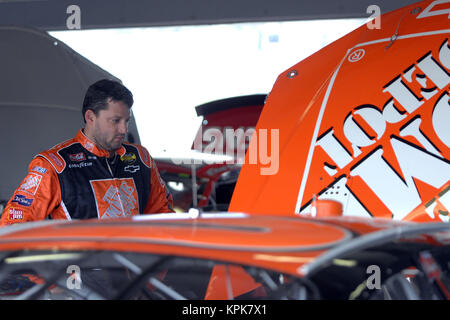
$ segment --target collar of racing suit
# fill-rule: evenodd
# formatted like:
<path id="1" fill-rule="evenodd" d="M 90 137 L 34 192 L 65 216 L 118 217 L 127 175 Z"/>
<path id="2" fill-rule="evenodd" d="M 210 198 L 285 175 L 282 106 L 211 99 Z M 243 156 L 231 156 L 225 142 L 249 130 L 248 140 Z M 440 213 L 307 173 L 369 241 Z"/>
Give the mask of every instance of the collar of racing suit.
<path id="1" fill-rule="evenodd" d="M 80 142 L 85 149 L 99 157 L 109 157 L 109 152 L 106 150 L 99 147 L 83 133 L 83 129 L 80 129 L 77 133 L 75 137 L 76 141 Z M 123 156 L 126 152 L 126 150 L 122 145 L 121 148 L 120 148 L 115 151 L 119 156 Z"/>

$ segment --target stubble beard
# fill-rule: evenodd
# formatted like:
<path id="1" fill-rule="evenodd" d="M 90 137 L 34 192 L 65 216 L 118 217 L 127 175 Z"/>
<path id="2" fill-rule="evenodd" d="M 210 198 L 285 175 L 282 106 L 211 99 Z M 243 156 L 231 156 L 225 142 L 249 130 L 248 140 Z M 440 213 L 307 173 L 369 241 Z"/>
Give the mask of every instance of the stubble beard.
<path id="1" fill-rule="evenodd" d="M 116 151 L 117 150 L 122 147 L 122 142 L 123 144 L 124 139 L 121 139 L 120 142 L 114 142 L 115 137 L 110 141 L 112 142 L 108 142 L 106 138 L 98 132 L 95 133 L 97 133 L 94 137 L 94 142 L 103 149 L 111 153 Z"/>

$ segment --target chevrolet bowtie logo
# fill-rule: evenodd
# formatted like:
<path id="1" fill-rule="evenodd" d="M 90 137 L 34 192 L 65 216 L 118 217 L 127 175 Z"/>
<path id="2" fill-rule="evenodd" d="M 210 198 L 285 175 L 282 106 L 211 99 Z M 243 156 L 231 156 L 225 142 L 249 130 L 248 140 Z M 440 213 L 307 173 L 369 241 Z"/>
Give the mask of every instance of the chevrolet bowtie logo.
<path id="1" fill-rule="evenodd" d="M 140 170 L 140 166 L 136 165 L 129 165 L 124 168 L 125 173 L 126 172 L 135 173 L 136 171 Z"/>

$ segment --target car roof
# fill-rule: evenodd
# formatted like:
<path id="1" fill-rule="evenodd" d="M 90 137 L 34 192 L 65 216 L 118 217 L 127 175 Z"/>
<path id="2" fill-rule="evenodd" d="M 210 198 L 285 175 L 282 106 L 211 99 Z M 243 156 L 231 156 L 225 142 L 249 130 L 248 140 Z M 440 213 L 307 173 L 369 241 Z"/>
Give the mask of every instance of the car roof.
<path id="1" fill-rule="evenodd" d="M 314 218 L 248 215 L 239 213 L 195 214 L 172 214 L 145 215 L 129 218 L 102 220 L 64 221 L 63 220 L 43 221 L 0 228 L 0 251 L 9 251 L 25 249 L 36 250 L 104 250 L 127 251 L 184 256 L 195 258 L 206 258 L 270 268 L 276 270 L 293 274 L 300 274 L 299 267 L 312 262 L 318 257 L 335 248 L 343 245 L 362 235 L 399 226 L 407 227 L 410 223 L 389 220 L 340 217 L 342 218 Z"/>

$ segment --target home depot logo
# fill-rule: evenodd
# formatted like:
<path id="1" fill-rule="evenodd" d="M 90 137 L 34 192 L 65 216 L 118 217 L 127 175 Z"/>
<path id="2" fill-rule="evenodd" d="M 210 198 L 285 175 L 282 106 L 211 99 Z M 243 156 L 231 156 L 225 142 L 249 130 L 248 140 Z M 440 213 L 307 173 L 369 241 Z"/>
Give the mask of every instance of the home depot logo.
<path id="1" fill-rule="evenodd" d="M 314 195 L 324 198 L 333 198 L 347 204 L 352 198 L 354 203 L 352 214 L 357 213 L 402 219 L 422 203 L 431 199 L 450 179 L 450 105 L 449 101 L 450 65 L 450 50 L 448 38 L 441 38 L 439 45 L 417 56 L 417 60 L 404 65 L 403 71 L 389 78 L 390 68 L 373 67 L 365 71 L 386 75 L 386 80 L 373 95 L 375 101 L 363 104 L 359 103 L 349 110 L 347 106 L 339 105 L 340 109 L 349 111 L 338 119 L 335 112 L 332 118 L 324 119 L 325 128 L 316 140 L 312 162 L 307 178 L 299 193 L 298 212 L 306 211 Z M 332 101 L 358 101 L 358 90 L 371 90 L 374 86 L 369 76 L 365 78 L 366 82 L 355 81 L 351 84 L 339 78 L 339 72 L 344 73 L 349 66 L 344 63 L 338 73 L 326 108 L 338 108 Z M 422 39 L 415 39 L 416 46 Z M 350 85 L 354 91 L 348 91 Z M 366 49 L 366 56 L 371 54 Z M 338 90 L 346 87 L 347 91 Z"/>
<path id="2" fill-rule="evenodd" d="M 133 178 L 126 178 L 124 179 L 114 179 L 96 180 L 90 181 L 92 188 L 94 191 L 99 220 L 100 219 L 131 216 L 139 214 L 138 197 Z"/>
<path id="3" fill-rule="evenodd" d="M 42 175 L 34 173 L 29 173 L 22 183 L 19 188 L 20 191 L 23 191 L 32 195 L 35 195 L 38 189 L 41 182 L 42 176 Z"/>

